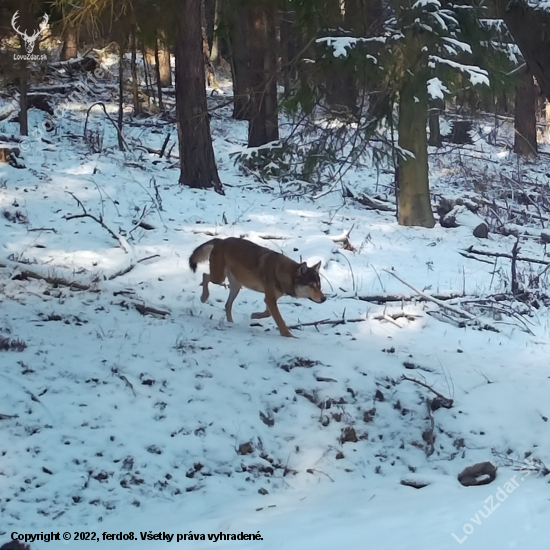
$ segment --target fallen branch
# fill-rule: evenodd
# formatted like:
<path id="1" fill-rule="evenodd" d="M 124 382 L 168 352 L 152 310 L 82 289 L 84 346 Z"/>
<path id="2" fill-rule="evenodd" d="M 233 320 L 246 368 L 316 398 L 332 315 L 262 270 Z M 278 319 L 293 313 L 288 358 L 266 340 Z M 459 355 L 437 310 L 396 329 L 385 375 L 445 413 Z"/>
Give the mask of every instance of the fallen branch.
<path id="1" fill-rule="evenodd" d="M 135 266 L 135 259 L 133 250 L 126 239 L 120 235 L 116 233 L 104 223 L 102 215 L 98 217 L 89 213 L 83 204 L 73 193 L 66 191 L 69 195 L 71 195 L 84 212 L 79 214 L 64 216 L 64 219 L 69 220 L 81 218 L 90 218 L 106 230 L 113 238 L 117 240 L 120 246 L 128 256 L 128 261 L 127 265 L 109 276 L 108 279 L 112 280 L 131 271 Z"/>
<path id="2" fill-rule="evenodd" d="M 471 254 L 476 254 L 484 256 L 495 257 L 503 257 L 508 259 L 513 260 L 514 258 L 513 254 L 502 253 L 496 252 L 490 252 L 477 250 L 472 247 L 467 248 L 464 252 Z M 530 263 L 535 263 L 543 265 L 550 265 L 550 262 L 542 260 L 531 258 L 516 256 L 515 259 L 517 261 L 524 261 Z M 462 256 L 463 255 L 461 251 Z"/>
<path id="3" fill-rule="evenodd" d="M 170 139 L 171 135 L 172 134 L 168 133 L 161 148 L 160 153 L 160 157 L 162 158 L 166 149 L 167 146 Z"/>
<path id="4" fill-rule="evenodd" d="M 148 306 L 140 302 L 133 300 L 135 299 L 128 298 L 127 300 L 123 300 L 119 302 L 113 302 L 113 304 L 128 309 L 132 306 L 142 315 L 151 315 L 157 317 L 163 318 L 168 315 L 170 315 L 170 312 L 165 310 L 161 310 L 152 306 Z M 123 291 L 113 293 L 115 296 L 121 294 L 129 294 Z"/>
<path id="5" fill-rule="evenodd" d="M 113 280 L 116 278 L 126 274 L 133 270 L 134 266 L 135 268 L 135 263 L 130 263 L 130 264 L 116 272 L 112 274 L 107 277 L 108 280 Z"/>
<path id="6" fill-rule="evenodd" d="M 465 311 L 450 305 L 427 294 L 417 289 L 413 286 L 402 279 L 394 273 L 388 270 L 384 270 L 417 293 L 422 297 L 440 306 L 441 307 L 458 315 L 462 318 L 472 322 L 477 322 L 477 317 Z M 480 326 L 484 329 L 496 332 L 500 332 L 497 328 L 487 323 Z"/>
<path id="7" fill-rule="evenodd" d="M 362 318 L 348 319 L 343 318 L 341 319 L 325 319 L 318 321 L 303 323 L 296 324 L 288 327 L 290 329 L 299 329 L 303 327 L 309 326 L 313 326 L 317 327 L 319 325 L 331 325 L 332 327 L 348 323 L 352 323 L 363 322 L 367 320 L 363 316 Z"/>
<path id="8" fill-rule="evenodd" d="M 448 409 L 452 408 L 453 403 L 453 399 L 447 397 L 443 395 L 433 388 L 427 384 L 421 381 L 414 378 L 411 378 L 405 375 L 402 375 L 402 380 L 410 381 L 426 388 L 435 394 L 440 400 L 439 404 L 443 407 Z"/>
<path id="9" fill-rule="evenodd" d="M 474 315 L 449 305 L 442 301 L 422 291 L 421 291 L 402 279 L 397 275 L 391 271 L 387 270 L 384 270 L 402 283 L 407 286 L 423 298 L 436 304 L 443 308 L 453 312 L 465 319 L 472 320 L 472 321 L 476 319 Z"/>
<path id="10" fill-rule="evenodd" d="M 395 212 L 395 207 L 390 204 L 385 202 L 378 199 L 375 199 L 364 194 L 361 195 L 354 199 L 362 205 L 370 209 L 383 211 L 388 212 Z"/>
<path id="11" fill-rule="evenodd" d="M 53 232 L 57 234 L 57 230 L 54 228 L 49 228 L 42 227 L 38 228 L 31 228 L 27 230 L 30 232 L 49 231 Z"/>
<path id="12" fill-rule="evenodd" d="M 162 310 L 149 306 L 142 304 L 136 303 L 132 303 L 137 311 L 144 316 L 148 314 L 153 315 L 158 315 L 163 317 L 167 315 L 171 315 L 169 311 Z"/>
<path id="13" fill-rule="evenodd" d="M 155 255 L 148 256 L 141 259 L 136 262 L 137 263 L 141 263 L 154 258 L 160 257 L 160 255 L 158 254 L 153 254 Z"/>
<path id="14" fill-rule="evenodd" d="M 470 254 L 468 254 L 462 251 L 459 251 L 459 254 L 464 257 L 468 259 L 472 259 L 477 261 L 489 264 L 489 265 L 493 265 L 495 263 L 494 262 L 487 260 L 482 259 Z"/>
<path id="15" fill-rule="evenodd" d="M 428 301 L 428 299 L 414 295 L 415 296 L 392 295 L 369 295 L 365 296 L 343 297 L 350 299 L 357 299 L 364 301 L 382 304 L 390 302 L 400 302 L 417 301 L 421 302 Z M 447 295 L 435 295 L 432 297 L 441 300 L 452 300 L 458 298 L 462 298 L 463 294 L 451 294 Z"/>
<path id="16" fill-rule="evenodd" d="M 399 328 L 403 328 L 395 321 L 400 318 L 404 318 L 409 321 L 413 321 L 422 316 L 418 315 L 409 314 L 403 311 L 398 312 L 390 314 L 387 313 L 374 317 L 375 320 L 384 320 L 398 327 Z"/>
<path id="17" fill-rule="evenodd" d="M 349 230 L 345 231 L 339 236 L 328 236 L 332 241 L 336 243 L 342 243 L 344 249 L 351 251 L 356 251 L 356 249 L 351 243 L 349 239 L 350 234 L 353 229 L 355 224 L 354 223 Z"/>
<path id="18" fill-rule="evenodd" d="M 13 268 L 17 273 L 12 278 L 15 280 L 21 280 L 30 279 L 43 280 L 52 285 L 53 286 L 64 286 L 78 290 L 89 290 L 92 286 L 68 280 L 65 278 L 43 273 L 40 273 L 27 267 L 22 268 L 22 264 L 12 261 L 0 260 L 0 268 Z"/>
<path id="19" fill-rule="evenodd" d="M 103 227 L 112 237 L 118 241 L 122 249 L 128 254 L 132 254 L 132 250 L 130 246 L 126 240 L 120 235 L 116 233 L 107 226 L 103 221 L 102 216 L 98 217 L 92 214 L 90 214 L 80 200 L 70 191 L 66 191 L 77 203 L 82 209 L 84 213 L 79 214 L 64 216 L 64 219 L 68 221 L 69 220 L 81 218 L 89 218 L 93 220 Z"/>

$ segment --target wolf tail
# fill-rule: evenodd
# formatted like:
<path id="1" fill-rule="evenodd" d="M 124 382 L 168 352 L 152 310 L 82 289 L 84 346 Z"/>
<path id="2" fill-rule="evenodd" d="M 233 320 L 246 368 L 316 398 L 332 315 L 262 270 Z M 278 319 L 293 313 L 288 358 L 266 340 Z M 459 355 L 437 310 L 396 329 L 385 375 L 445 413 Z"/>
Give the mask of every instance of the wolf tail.
<path id="1" fill-rule="evenodd" d="M 213 247 L 223 239 L 214 238 L 201 245 L 194 250 L 189 259 L 189 265 L 193 272 L 196 272 L 197 264 L 208 260 Z"/>

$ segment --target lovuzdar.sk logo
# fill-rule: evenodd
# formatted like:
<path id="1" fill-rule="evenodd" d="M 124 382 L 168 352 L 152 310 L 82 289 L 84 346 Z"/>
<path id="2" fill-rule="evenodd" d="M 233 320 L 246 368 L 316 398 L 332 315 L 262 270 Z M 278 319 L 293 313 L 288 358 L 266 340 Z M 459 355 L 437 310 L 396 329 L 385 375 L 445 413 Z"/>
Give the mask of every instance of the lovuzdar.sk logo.
<path id="1" fill-rule="evenodd" d="M 39 55 L 33 55 L 36 42 L 40 34 L 45 31 L 49 20 L 48 14 L 44 14 L 42 22 L 39 27 L 33 34 L 29 36 L 26 29 L 23 32 L 19 29 L 17 20 L 19 15 L 19 11 L 16 11 L 12 18 L 12 27 L 22 38 L 25 43 L 25 48 L 28 55 L 22 55 L 14 54 L 14 60 L 23 60 L 30 61 L 45 60 L 46 58 L 45 54 Z"/>

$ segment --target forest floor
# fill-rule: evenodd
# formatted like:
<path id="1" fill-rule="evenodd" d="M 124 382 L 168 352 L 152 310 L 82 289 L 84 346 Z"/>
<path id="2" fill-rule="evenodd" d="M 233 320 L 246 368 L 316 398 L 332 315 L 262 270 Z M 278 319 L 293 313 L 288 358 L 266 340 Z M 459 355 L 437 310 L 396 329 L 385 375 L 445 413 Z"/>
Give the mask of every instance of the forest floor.
<path id="1" fill-rule="evenodd" d="M 87 106 L 105 100 L 108 113 L 117 111 L 108 87 L 95 89 L 87 104 L 62 103 L 66 107 L 53 132 L 31 142 L 21 157 L 22 168 L 0 163 L 0 347 L 0 544 L 13 533 L 93 533 L 103 541 L 103 533 L 170 534 L 192 549 L 211 545 L 207 534 L 261 533 L 261 541 L 218 540 L 217 547 L 418 549 L 547 548 L 550 507 L 545 464 L 550 465 L 550 320 L 545 226 L 550 220 L 545 198 L 550 184 L 550 146 L 543 144 L 538 160 L 520 163 L 510 151 L 511 129 L 503 120 L 494 146 L 487 142 L 489 119 L 474 124 L 474 144 L 431 150 L 430 173 L 433 196 L 477 203 L 491 228 L 488 239 L 474 238 L 471 227 L 422 229 L 398 226 L 393 212 L 370 209 L 342 195 L 339 182 L 328 194 L 303 192 L 297 184 L 261 183 L 238 169 L 230 155 L 246 148 L 247 123 L 231 120 L 229 107 L 216 110 L 211 122 L 216 156 L 226 195 L 179 186 L 175 162 L 138 148 L 139 143 L 159 150 L 169 132 L 175 140 L 175 126 L 158 117 L 140 119 L 123 131 L 131 151 L 119 153 L 113 128 L 100 109 L 93 110 L 89 124 L 102 148 L 94 153 L 82 137 Z M 322 286 L 328 298 L 322 305 L 286 297 L 280 300 L 280 311 L 297 338 L 281 338 L 272 319 L 251 322 L 250 313 L 263 309 L 263 295 L 243 289 L 233 308 L 235 324 L 227 324 L 223 307 L 228 290 L 213 285 L 209 302 L 200 303 L 202 265 L 196 275 L 188 268 L 189 253 L 212 236 L 242 236 L 311 265 L 321 260 Z M 363 168 L 347 172 L 344 183 L 354 195 L 366 194 L 393 203 L 391 171 L 377 171 L 367 159 Z M 464 488 L 456 478 L 465 467 L 488 460 L 498 466 L 497 480 L 487 485 Z M 395 275 L 421 292 L 441 298 L 449 308 L 422 298 Z M 450 408 L 434 406 L 432 389 L 453 402 Z M 511 255 L 519 230 L 521 250 L 516 261 L 490 254 Z M 512 262 L 515 268 L 522 300 L 512 298 Z M 17 134 L 17 123 L 1 121 L 0 135 Z M 350 230 L 351 251 L 333 239 Z M 39 127 L 45 113 L 31 109 L 31 127 Z M 136 548 L 135 541 L 111 541 L 115 549 Z M 36 541 L 32 549 L 48 549 L 52 543 Z M 93 542 L 77 540 L 74 547 L 85 549 Z"/>

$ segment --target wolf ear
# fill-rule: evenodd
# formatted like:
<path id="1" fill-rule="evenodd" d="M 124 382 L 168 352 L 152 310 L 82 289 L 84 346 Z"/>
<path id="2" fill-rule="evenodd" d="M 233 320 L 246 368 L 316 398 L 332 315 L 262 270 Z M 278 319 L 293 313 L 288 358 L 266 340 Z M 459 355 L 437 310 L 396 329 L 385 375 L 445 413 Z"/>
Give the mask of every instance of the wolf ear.
<path id="1" fill-rule="evenodd" d="M 321 265 L 322 262 L 320 260 L 316 265 L 311 268 L 313 269 L 318 273 L 319 273 Z"/>
<path id="2" fill-rule="evenodd" d="M 301 276 L 306 274 L 308 269 L 306 262 L 304 262 L 300 264 L 298 268 L 298 275 Z"/>

